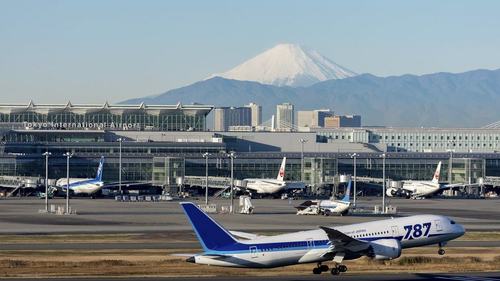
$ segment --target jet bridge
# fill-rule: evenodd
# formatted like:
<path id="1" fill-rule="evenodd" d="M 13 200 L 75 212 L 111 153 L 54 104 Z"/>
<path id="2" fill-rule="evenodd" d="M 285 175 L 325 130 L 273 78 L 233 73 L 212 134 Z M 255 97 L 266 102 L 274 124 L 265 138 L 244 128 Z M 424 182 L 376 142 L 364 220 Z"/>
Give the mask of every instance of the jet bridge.
<path id="1" fill-rule="evenodd" d="M 224 189 L 230 186 L 231 178 L 227 177 L 220 177 L 208 176 L 208 184 L 209 188 Z M 184 185 L 206 187 L 206 176 L 185 176 L 182 182 Z M 233 184 L 235 187 L 246 188 L 246 180 L 237 180 L 233 180 Z"/>
<path id="2" fill-rule="evenodd" d="M 0 176 L 0 187 L 10 190 L 5 197 L 10 197 L 20 190 L 23 189 L 35 189 L 44 184 L 44 179 L 37 177 L 30 177 L 10 176 Z"/>

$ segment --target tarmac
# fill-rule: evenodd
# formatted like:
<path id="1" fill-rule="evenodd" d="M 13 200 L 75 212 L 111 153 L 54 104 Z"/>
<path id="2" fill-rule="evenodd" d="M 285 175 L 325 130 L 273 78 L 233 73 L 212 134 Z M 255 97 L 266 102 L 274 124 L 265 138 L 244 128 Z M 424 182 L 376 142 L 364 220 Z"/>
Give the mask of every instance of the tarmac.
<path id="1" fill-rule="evenodd" d="M 117 202 L 111 199 L 71 198 L 71 209 L 76 210 L 77 215 L 59 215 L 42 213 L 38 211 L 45 209 L 44 200 L 33 198 L 11 198 L 0 200 L 0 234 L 43 234 L 66 233 L 147 233 L 175 231 L 191 231 L 191 227 L 177 202 Z M 384 219 L 379 216 L 356 215 L 326 217 L 322 216 L 296 216 L 294 206 L 303 201 L 294 201 L 274 199 L 261 199 L 252 201 L 256 211 L 253 215 L 233 214 L 216 214 L 212 216 L 228 229 L 253 232 L 287 232 L 308 229 L 313 229 L 323 225 L 330 226 L 349 224 Z M 500 206 L 500 200 L 494 199 L 435 199 L 415 200 L 398 198 L 394 199 L 387 198 L 387 204 L 398 207 L 398 216 L 418 214 L 435 214 L 448 216 L 465 226 L 468 231 L 500 231 L 500 221 L 498 217 Z M 381 197 L 358 197 L 357 207 L 373 211 L 373 205 L 381 205 Z M 218 199 L 209 201 L 222 206 L 229 206 L 229 200 Z M 64 199 L 54 199 L 49 202 L 60 207 L 65 205 Z M 189 199 L 195 203 L 204 204 L 204 199 Z"/>
<path id="2" fill-rule="evenodd" d="M 71 198 L 71 205 L 77 215 L 57 215 L 38 212 L 44 209 L 44 200 L 33 198 L 13 198 L 0 200 L 0 234 L 77 234 L 140 233 L 157 238 L 153 241 L 129 242 L 122 243 L 110 241 L 99 243 L 92 242 L 64 243 L 4 243 L 0 242 L 0 249 L 5 251 L 30 250 L 79 250 L 188 249 L 196 250 L 199 245 L 185 216 L 177 202 L 117 202 L 111 199 Z M 278 233 L 317 228 L 322 225 L 333 226 L 383 219 L 392 215 L 384 216 L 352 214 L 347 216 L 296 216 L 294 207 L 303 201 L 261 199 L 252 201 L 255 207 L 255 215 L 233 214 L 216 214 L 212 216 L 228 229 L 260 233 Z M 404 216 L 424 213 L 446 215 L 463 224 L 468 231 L 500 231 L 500 221 L 498 217 L 500 206 L 500 200 L 486 199 L 428 199 L 424 200 L 394 199 L 388 198 L 387 205 L 397 206 L 398 214 L 392 216 Z M 349 274 L 334 276 L 329 274 L 300 276 L 250 277 L 237 277 L 242 281 L 265 280 L 362 280 L 458 280 L 487 281 L 500 280 L 500 273 L 475 272 L 474 273 L 440 274 Z M 233 280 L 234 277 L 209 276 L 186 278 L 171 276 L 151 277 L 133 276 L 125 278 L 99 277 L 90 277 L 56 278 L 60 281 L 124 281 L 141 279 L 146 281 L 169 280 Z M 500 241 L 451 241 L 446 247 L 500 247 Z M 381 198 L 376 197 L 358 198 L 357 207 L 368 210 L 381 203 Z M 1 280 L 32 281 L 54 280 L 53 278 L 9 278 Z M 229 206 L 229 200 L 212 199 L 210 203 L 214 203 L 220 206 Z M 50 200 L 50 204 L 64 206 L 64 199 Z M 203 204 L 205 200 L 195 198 L 187 201 Z M 175 236 L 181 240 L 170 241 L 166 238 Z"/>

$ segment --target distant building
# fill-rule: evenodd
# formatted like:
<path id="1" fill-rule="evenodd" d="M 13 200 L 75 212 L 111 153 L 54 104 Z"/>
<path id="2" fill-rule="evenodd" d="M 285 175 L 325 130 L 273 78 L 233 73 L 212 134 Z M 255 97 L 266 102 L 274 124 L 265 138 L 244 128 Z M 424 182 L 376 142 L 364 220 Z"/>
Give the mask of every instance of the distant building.
<path id="1" fill-rule="evenodd" d="M 361 143 L 369 145 L 374 145 L 387 151 L 410 152 L 432 152 L 446 153 L 454 152 L 471 153 L 475 152 L 490 153 L 498 153 L 500 150 L 500 129 L 466 128 L 397 128 L 375 127 L 362 127 L 360 128 L 327 128 L 315 130 L 319 141 L 323 142 L 340 143 Z"/>
<path id="2" fill-rule="evenodd" d="M 325 126 L 325 118 L 334 116 L 334 112 L 329 109 L 319 109 L 321 110 L 303 111 L 298 111 L 297 118 L 297 123 L 298 127 L 319 128 L 321 128 Z"/>
<path id="3" fill-rule="evenodd" d="M 276 108 L 276 129 L 280 131 L 290 131 L 293 129 L 294 125 L 294 105 L 289 103 L 285 103 L 281 104 L 278 104 Z"/>
<path id="4" fill-rule="evenodd" d="M 251 103 L 245 106 L 248 107 L 251 109 L 251 126 L 256 127 L 262 124 L 262 106 L 259 105 L 254 103 Z"/>
<path id="5" fill-rule="evenodd" d="M 180 104 L 174 105 L 148 105 L 143 103 L 135 105 L 115 105 L 106 103 L 102 104 L 74 104 L 70 102 L 57 104 L 39 104 L 31 101 L 27 104 L 0 104 L 0 127 L 14 128 L 18 127 L 33 130 L 60 130 L 64 131 L 73 130 L 133 130 L 156 131 L 206 131 L 206 119 L 213 106 L 201 105 L 184 105 Z M 15 126 L 10 123 L 15 123 Z"/>
<path id="6" fill-rule="evenodd" d="M 361 116 L 359 115 L 345 115 L 341 116 L 333 116 L 325 117 L 324 120 L 324 128 L 332 128 L 353 127 L 361 127 Z"/>
<path id="7" fill-rule="evenodd" d="M 247 107 L 221 107 L 214 109 L 214 131 L 228 131 L 230 126 L 252 126 L 251 108 Z"/>

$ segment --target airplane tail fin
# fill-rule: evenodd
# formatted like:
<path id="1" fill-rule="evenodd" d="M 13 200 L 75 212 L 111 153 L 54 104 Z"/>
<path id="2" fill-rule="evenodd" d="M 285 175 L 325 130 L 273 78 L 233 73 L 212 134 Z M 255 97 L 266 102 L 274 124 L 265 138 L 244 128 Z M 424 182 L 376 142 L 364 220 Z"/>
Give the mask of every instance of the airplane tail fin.
<path id="1" fill-rule="evenodd" d="M 347 188 L 346 188 L 344 197 L 340 200 L 344 202 L 349 202 L 350 200 L 350 195 L 351 185 L 352 181 L 350 180 L 349 180 Z"/>
<path id="2" fill-rule="evenodd" d="M 284 180 L 285 176 L 286 159 L 286 157 L 283 157 L 283 159 L 280 167 L 279 172 L 277 176 L 277 180 L 282 181 Z"/>
<path id="3" fill-rule="evenodd" d="M 103 168 L 104 162 L 104 156 L 102 156 L 99 162 L 99 164 L 97 172 L 96 177 L 95 179 L 99 181 L 102 181 Z"/>
<path id="4" fill-rule="evenodd" d="M 180 203 L 194 230 L 200 243 L 205 251 L 214 251 L 238 243 L 238 241 L 226 230 L 194 204 L 190 202 L 182 202 Z"/>
<path id="5" fill-rule="evenodd" d="M 441 166 L 442 162 L 440 161 L 438 164 L 438 165 L 433 176 L 432 183 L 437 183 L 435 184 L 439 183 L 440 174 Z"/>

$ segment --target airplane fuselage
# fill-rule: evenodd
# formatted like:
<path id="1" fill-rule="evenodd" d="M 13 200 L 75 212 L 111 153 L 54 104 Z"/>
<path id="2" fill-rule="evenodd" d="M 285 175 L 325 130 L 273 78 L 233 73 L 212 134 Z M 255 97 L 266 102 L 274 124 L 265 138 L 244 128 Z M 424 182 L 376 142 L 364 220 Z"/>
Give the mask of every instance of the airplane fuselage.
<path id="1" fill-rule="evenodd" d="M 103 187 L 104 183 L 101 181 L 93 179 L 80 179 L 70 178 L 69 185 L 69 191 L 76 195 L 85 194 L 90 195 L 98 191 Z M 56 186 L 65 192 L 67 187 L 67 179 L 63 178 L 56 181 Z"/>
<path id="2" fill-rule="evenodd" d="M 338 200 L 323 200 L 321 201 L 320 202 L 320 208 L 326 209 L 330 212 L 338 214 L 342 214 L 347 211 L 348 211 L 350 206 L 350 202 L 345 202 Z"/>
<path id="3" fill-rule="evenodd" d="M 434 183 L 430 181 L 405 181 L 402 188 L 407 191 L 410 192 L 412 197 L 422 197 L 429 196 L 437 192 L 440 188 L 440 187 L 439 183 Z"/>
<path id="4" fill-rule="evenodd" d="M 331 256 L 324 254 L 334 250 L 326 232 L 321 229 L 317 229 L 255 239 L 246 241 L 242 240 L 233 245 L 217 251 L 209 251 L 193 257 L 195 263 L 219 266 L 234 267 L 269 268 L 303 263 L 314 263 L 332 260 Z M 464 230 L 462 226 L 443 216 L 429 215 L 419 215 L 401 218 L 390 219 L 336 227 L 334 229 L 340 231 L 346 235 L 358 240 L 367 242 L 376 247 L 378 243 L 388 243 L 392 245 L 400 245 L 393 250 L 398 252 L 388 253 L 394 258 L 399 257 L 402 249 L 441 243 L 457 238 L 464 234 Z M 344 260 L 359 258 L 362 254 L 346 251 Z"/>
<path id="5" fill-rule="evenodd" d="M 246 188 L 255 192 L 259 194 L 273 194 L 285 189 L 287 185 L 285 180 L 283 181 L 275 179 L 264 179 L 248 178 L 250 179 L 245 179 L 246 183 Z"/>

